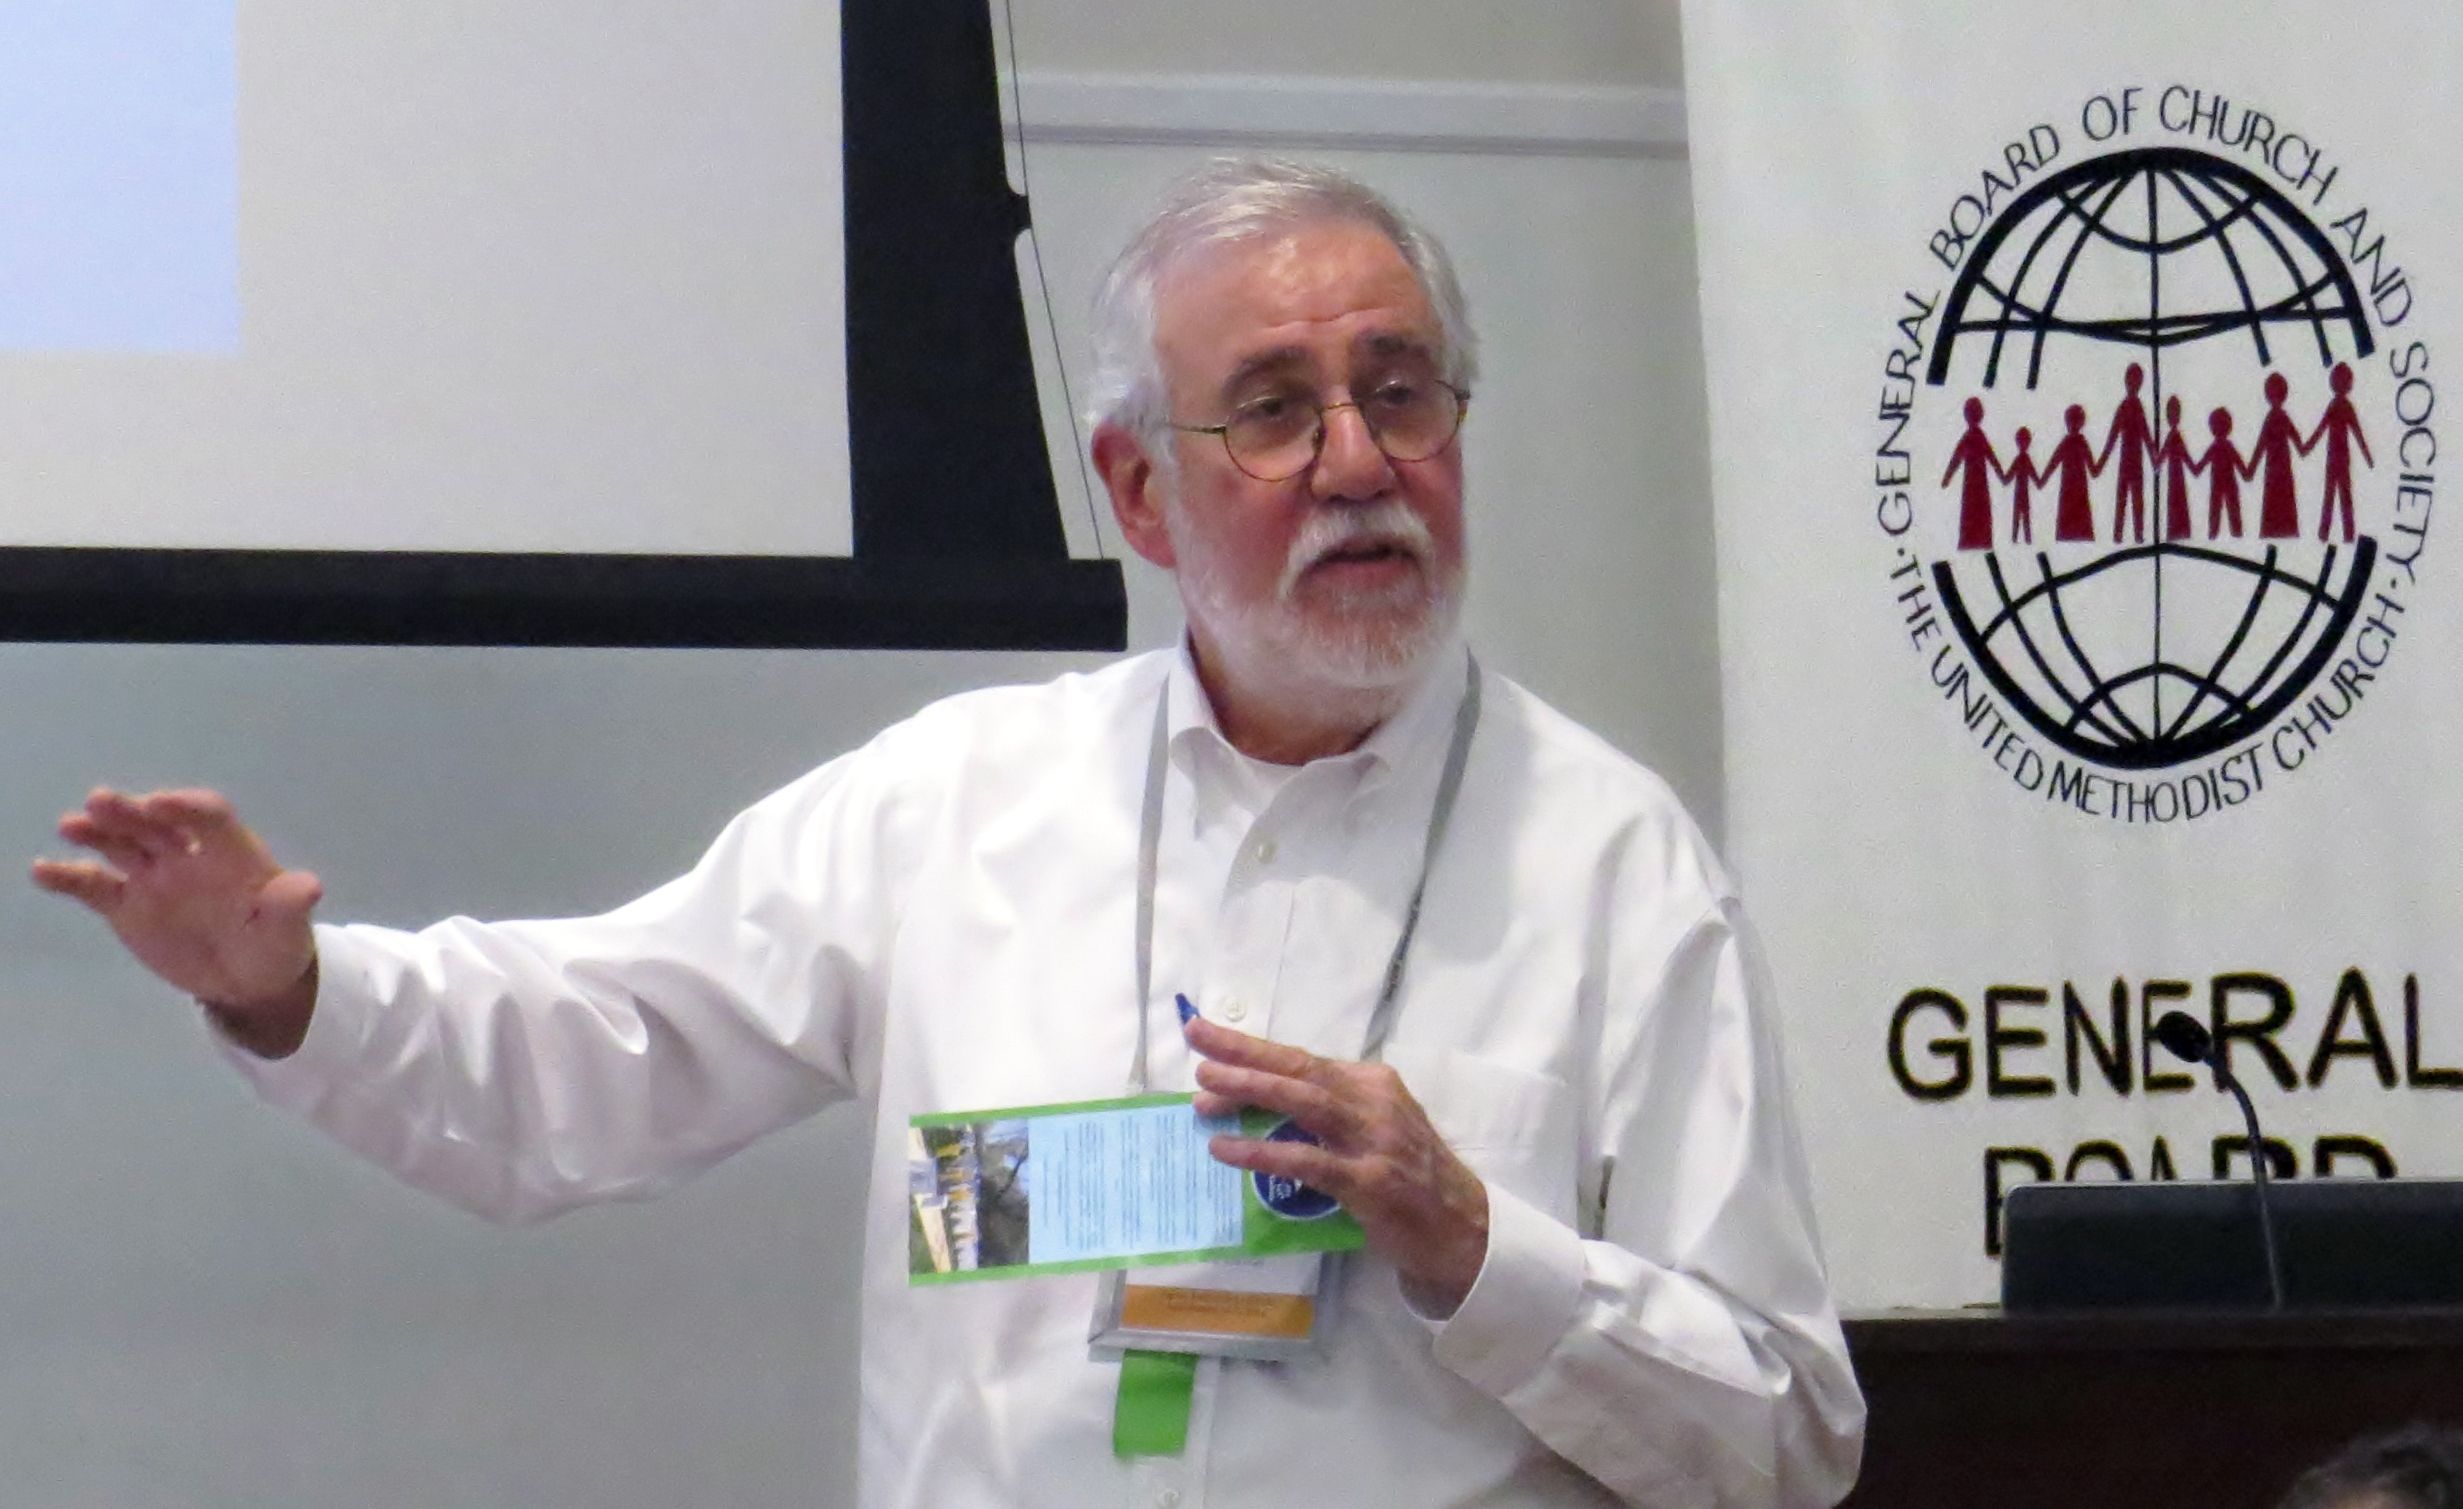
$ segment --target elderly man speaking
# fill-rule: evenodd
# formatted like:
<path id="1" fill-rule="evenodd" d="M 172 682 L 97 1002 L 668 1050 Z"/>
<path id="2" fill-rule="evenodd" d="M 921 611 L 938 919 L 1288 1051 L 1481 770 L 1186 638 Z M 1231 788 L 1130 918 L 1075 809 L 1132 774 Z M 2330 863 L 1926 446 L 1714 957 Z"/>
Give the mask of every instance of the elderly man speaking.
<path id="1" fill-rule="evenodd" d="M 279 863 L 212 793 L 96 794 L 60 830 L 97 859 L 37 864 L 37 883 L 90 905 L 145 964 L 200 1001 L 259 1090 L 420 1187 L 488 1216 L 518 1219 L 658 1189 L 837 1099 L 877 1105 L 864 1275 L 859 1503 L 872 1508 L 1830 1504 L 1853 1479 L 1863 1414 L 1825 1282 L 1759 957 L 1729 879 L 1660 781 L 1474 659 L 1455 633 L 1465 571 L 1461 435 L 1475 361 L 1464 301 L 1442 248 L 1370 189 L 1323 168 L 1221 163 L 1183 183 L 1116 263 L 1099 297 L 1095 460 L 1128 543 L 1176 578 L 1188 622 L 1183 644 L 1049 684 L 964 694 L 929 708 L 742 813 L 690 874 L 600 918 L 486 924 L 455 918 L 416 934 L 310 923 L 318 882 Z M 1177 1453 L 1116 1451 L 1123 1364 L 1088 1345 L 1101 1280 L 1075 1273 L 936 1287 L 909 1284 L 908 1124 L 914 1115 L 1117 1097 L 1126 1083 L 1285 1113 L 1316 1140 L 1215 1139 L 1216 1158 L 1322 1190 L 1358 1218 L 1367 1245 L 1323 1276 L 1317 1344 L 1281 1360 L 1204 1356 L 1185 1385 Z"/>

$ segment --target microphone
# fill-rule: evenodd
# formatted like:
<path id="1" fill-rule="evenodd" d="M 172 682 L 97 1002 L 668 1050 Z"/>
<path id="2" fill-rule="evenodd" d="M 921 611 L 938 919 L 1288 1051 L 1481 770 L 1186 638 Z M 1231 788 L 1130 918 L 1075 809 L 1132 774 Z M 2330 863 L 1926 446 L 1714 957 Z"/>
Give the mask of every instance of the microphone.
<path id="1" fill-rule="evenodd" d="M 2184 1012 L 2167 1012 L 2150 1029 L 2149 1036 L 2176 1056 L 2188 1062 L 2208 1064 L 2218 1089 L 2228 1090 L 2236 1099 L 2246 1124 L 2252 1156 L 2259 1221 L 2264 1248 L 2272 1311 L 2281 1312 L 2285 1303 L 2275 1228 L 2268 1196 L 2269 1160 L 2251 1099 L 2226 1064 L 2206 1026 Z"/>

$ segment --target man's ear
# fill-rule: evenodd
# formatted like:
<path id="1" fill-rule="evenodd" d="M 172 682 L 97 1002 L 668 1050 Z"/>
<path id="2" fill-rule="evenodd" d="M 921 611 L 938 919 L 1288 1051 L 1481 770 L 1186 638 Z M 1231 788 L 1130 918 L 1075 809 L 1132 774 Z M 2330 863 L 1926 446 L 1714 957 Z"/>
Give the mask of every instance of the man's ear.
<path id="1" fill-rule="evenodd" d="M 1176 569 L 1176 560 L 1164 519 L 1163 485 L 1155 463 L 1143 444 L 1123 427 L 1108 422 L 1097 427 L 1090 446 L 1092 461 L 1108 492 L 1124 540 L 1143 558 L 1166 571 Z"/>

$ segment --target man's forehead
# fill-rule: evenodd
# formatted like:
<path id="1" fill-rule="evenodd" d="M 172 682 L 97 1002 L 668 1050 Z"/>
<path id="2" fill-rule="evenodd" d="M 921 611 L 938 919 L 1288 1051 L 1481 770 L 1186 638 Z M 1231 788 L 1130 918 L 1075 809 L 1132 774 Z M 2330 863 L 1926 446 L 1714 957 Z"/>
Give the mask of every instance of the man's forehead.
<path id="1" fill-rule="evenodd" d="M 1373 348 L 1433 341 L 1436 323 L 1425 292 L 1397 246 L 1377 228 L 1346 221 L 1302 226 L 1209 249 L 1176 266 L 1157 282 L 1155 336 L 1168 365 L 1192 361 L 1216 369 L 1280 356 L 1295 359 L 1330 342 L 1349 347 L 1367 343 Z"/>
<path id="2" fill-rule="evenodd" d="M 1343 353 L 1356 368 L 1364 363 L 1380 367 L 1413 367 L 1434 361 L 1432 341 L 1417 329 L 1365 326 L 1344 343 Z M 1324 353 L 1317 345 L 1268 342 L 1242 349 L 1224 377 L 1234 384 L 1247 377 L 1270 377 L 1308 373 L 1321 366 Z"/>

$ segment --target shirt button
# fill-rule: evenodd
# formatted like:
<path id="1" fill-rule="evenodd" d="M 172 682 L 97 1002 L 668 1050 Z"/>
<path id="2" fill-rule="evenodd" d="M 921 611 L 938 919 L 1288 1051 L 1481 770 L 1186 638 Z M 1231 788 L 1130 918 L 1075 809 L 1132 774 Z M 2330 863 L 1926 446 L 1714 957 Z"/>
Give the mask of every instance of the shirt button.
<path id="1" fill-rule="evenodd" d="M 1256 843 L 1253 850 L 1256 862 L 1262 865 L 1270 865 L 1274 860 L 1278 851 L 1276 843 L 1271 837 L 1262 837 Z"/>
<path id="2" fill-rule="evenodd" d="M 1180 1502 L 1181 1496 L 1177 1489 L 1165 1488 L 1156 1493 L 1156 1502 L 1160 1509 L 1175 1509 Z"/>
<path id="3" fill-rule="evenodd" d="M 1245 1019 L 1247 1012 L 1245 1003 L 1236 998 L 1226 1000 L 1221 1009 L 1221 1014 L 1224 1019 L 1231 1022 L 1239 1022 Z"/>

